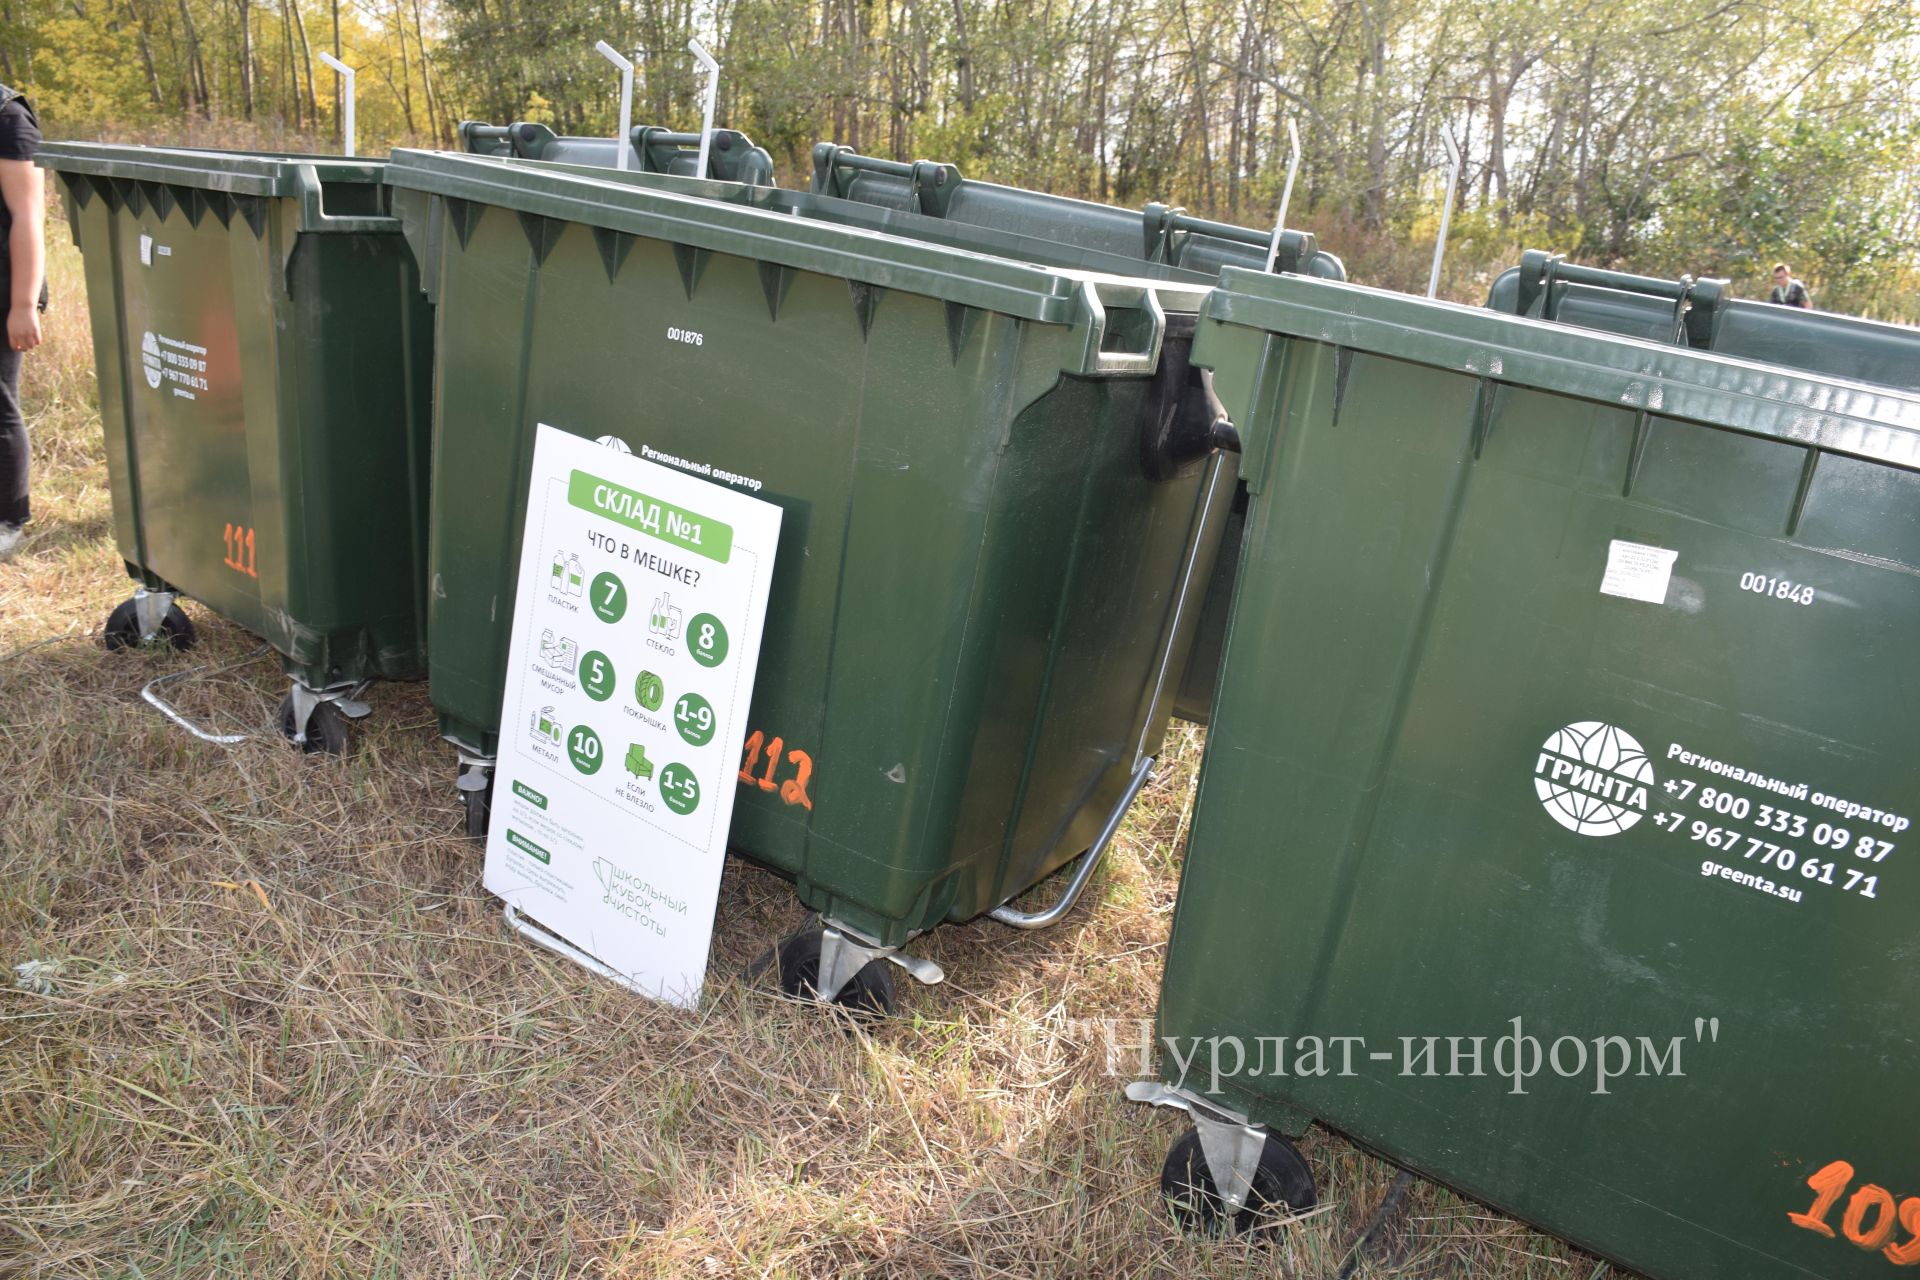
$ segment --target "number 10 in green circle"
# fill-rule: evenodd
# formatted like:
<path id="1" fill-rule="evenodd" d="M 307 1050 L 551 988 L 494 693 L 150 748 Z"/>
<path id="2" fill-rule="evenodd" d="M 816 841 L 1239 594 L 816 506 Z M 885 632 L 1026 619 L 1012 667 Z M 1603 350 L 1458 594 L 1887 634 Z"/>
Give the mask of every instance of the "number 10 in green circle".
<path id="1" fill-rule="evenodd" d="M 601 741 L 595 731 L 583 724 L 573 728 L 568 738 L 568 755 L 574 767 L 583 774 L 592 775 L 600 769 L 604 761 Z"/>

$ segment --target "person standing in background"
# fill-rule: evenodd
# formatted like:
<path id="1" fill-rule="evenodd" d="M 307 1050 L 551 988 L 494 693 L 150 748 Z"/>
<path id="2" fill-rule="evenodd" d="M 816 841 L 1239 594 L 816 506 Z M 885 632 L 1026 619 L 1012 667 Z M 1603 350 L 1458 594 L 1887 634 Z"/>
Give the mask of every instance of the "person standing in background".
<path id="1" fill-rule="evenodd" d="M 0 560 L 10 556 L 21 543 L 30 513 L 28 494 L 28 440 L 18 392 L 22 355 L 41 344 L 40 314 L 46 305 L 44 234 L 45 202 L 43 177 L 32 161 L 41 139 L 36 116 L 27 100 L 15 90 L 0 84 L 0 288 L 7 305 L 5 350 L 0 351 Z"/>
<path id="2" fill-rule="evenodd" d="M 1785 263 L 1775 264 L 1772 272 L 1773 286 L 1769 295 L 1769 302 L 1805 309 L 1812 309 L 1810 295 L 1803 282 L 1793 278 L 1790 267 Z"/>

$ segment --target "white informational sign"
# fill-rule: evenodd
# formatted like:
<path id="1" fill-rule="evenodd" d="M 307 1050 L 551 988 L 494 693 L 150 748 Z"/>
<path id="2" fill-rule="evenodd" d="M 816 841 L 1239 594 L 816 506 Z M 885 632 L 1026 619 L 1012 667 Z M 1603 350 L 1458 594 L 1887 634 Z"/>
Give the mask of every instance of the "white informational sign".
<path id="1" fill-rule="evenodd" d="M 553 939 L 543 941 L 657 998 L 687 1006 L 697 1002 L 706 969 L 717 894 L 730 825 L 742 730 L 753 685 L 782 512 L 774 505 L 541 424 L 537 434 L 512 631 L 484 876 L 485 887 Z"/>
<path id="2" fill-rule="evenodd" d="M 1608 561 L 1600 590 L 1604 594 L 1656 604 L 1664 604 L 1678 551 L 1616 539 L 1610 542 Z"/>

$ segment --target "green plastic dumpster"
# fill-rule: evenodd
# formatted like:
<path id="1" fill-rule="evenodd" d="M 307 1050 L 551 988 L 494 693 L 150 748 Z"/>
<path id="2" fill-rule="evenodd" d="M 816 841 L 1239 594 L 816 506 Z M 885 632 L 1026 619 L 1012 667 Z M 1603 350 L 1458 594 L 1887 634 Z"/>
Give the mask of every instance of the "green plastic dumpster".
<path id="1" fill-rule="evenodd" d="M 1198 218 L 1176 207 L 1155 203 L 1136 213 L 1108 205 L 965 178 L 955 165 L 926 161 L 903 162 L 858 155 L 849 148 L 822 141 L 813 149 L 812 191 L 848 200 L 991 229 L 997 235 L 1017 234 L 1038 245 L 1057 245 L 1168 266 L 1210 283 L 1225 266 L 1240 266 L 1339 281 L 1346 279 L 1344 264 L 1307 234 L 1285 231 L 1269 265 L 1271 232 Z M 1246 509 L 1246 493 L 1240 488 L 1231 507 L 1220 554 L 1212 563 L 1196 642 L 1180 682 L 1174 714 L 1203 725 L 1216 682 Z"/>
<path id="2" fill-rule="evenodd" d="M 731 826 L 735 849 L 786 874 L 829 927 L 810 941 L 819 995 L 885 1004 L 883 958 L 922 929 L 992 911 L 1010 924 L 1046 923 L 1058 914 L 1016 912 L 1008 901 L 1088 849 L 1077 888 L 1144 780 L 1165 727 L 1205 581 L 1193 566 L 1217 541 L 1233 481 L 1167 335 L 1174 315 L 1193 316 L 1204 292 L 1191 285 L 1051 269 L 672 191 L 602 172 L 567 172 L 465 156 L 396 151 L 386 176 L 438 307 L 430 684 L 444 735 L 463 751 L 472 809 L 480 809 L 499 727 L 508 636 L 500 602 L 512 600 L 535 423 L 752 480 L 785 511 L 746 751 L 773 742 L 809 763 L 801 787 L 744 768 Z M 1169 416 L 1194 428 L 1176 440 L 1161 432 Z"/>
<path id="3" fill-rule="evenodd" d="M 1828 376 L 1920 390 L 1920 330 L 1907 326 L 1732 297 L 1725 280 L 1684 277 L 1672 281 L 1580 266 L 1543 251 L 1526 251 L 1520 264 L 1497 277 L 1489 293 L 1489 309 L 1721 353 Z"/>
<path id="4" fill-rule="evenodd" d="M 113 647 L 165 638 L 184 648 L 192 629 L 173 598 L 187 595 L 267 640 L 280 654 L 293 686 L 279 713 L 281 730 L 309 750 L 343 750 L 348 719 L 367 713 L 352 692 L 369 679 L 417 677 L 425 672 L 424 557 L 427 528 L 431 315 L 375 160 L 54 142 L 39 151 L 39 163 L 58 174 L 72 233 L 84 259 L 117 544 L 139 591 L 107 620 L 106 641 Z"/>
<path id="5" fill-rule="evenodd" d="M 1158 1009 L 1164 1079 L 1131 1086 L 1133 1098 L 1189 1109 L 1199 1124 L 1169 1155 L 1164 1184 L 1184 1216 L 1248 1224 L 1259 1202 L 1312 1203 L 1310 1173 L 1286 1140 L 1317 1119 L 1411 1168 L 1652 1277 L 1879 1277 L 1920 1257 L 1919 967 L 1920 847 L 1920 697 L 1911 639 L 1920 632 L 1920 399 L 1908 393 L 1344 285 L 1230 270 L 1203 311 L 1194 351 L 1241 430 L 1250 503 L 1246 542 Z"/>
<path id="6" fill-rule="evenodd" d="M 633 126 L 629 133 L 628 161 L 632 171 L 708 178 L 754 186 L 773 186 L 775 182 L 771 155 L 738 130 L 716 129 L 711 134 L 708 175 L 697 175 L 700 133 L 677 132 L 658 126 Z M 614 139 L 557 135 L 547 125 L 523 122 L 499 126 L 468 120 L 457 127 L 463 149 L 471 153 L 588 166 L 613 167 L 617 156 Z"/>

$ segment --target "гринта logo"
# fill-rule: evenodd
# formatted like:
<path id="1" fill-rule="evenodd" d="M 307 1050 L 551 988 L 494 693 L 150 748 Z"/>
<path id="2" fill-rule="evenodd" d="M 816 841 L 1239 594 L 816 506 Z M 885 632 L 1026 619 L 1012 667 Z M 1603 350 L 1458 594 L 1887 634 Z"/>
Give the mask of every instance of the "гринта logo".
<path id="1" fill-rule="evenodd" d="M 141 345 L 144 376 L 150 388 L 159 388 L 163 375 L 163 366 L 158 344 L 152 331 L 145 331 Z"/>
<path id="2" fill-rule="evenodd" d="M 1604 836 L 1621 833 L 1635 825 L 1649 810 L 1649 791 L 1655 780 L 1652 766 L 1639 742 L 1623 730 L 1594 720 L 1571 724 L 1551 735 L 1539 752 L 1535 772 L 1535 792 L 1551 817 L 1563 826 L 1581 835 Z"/>

